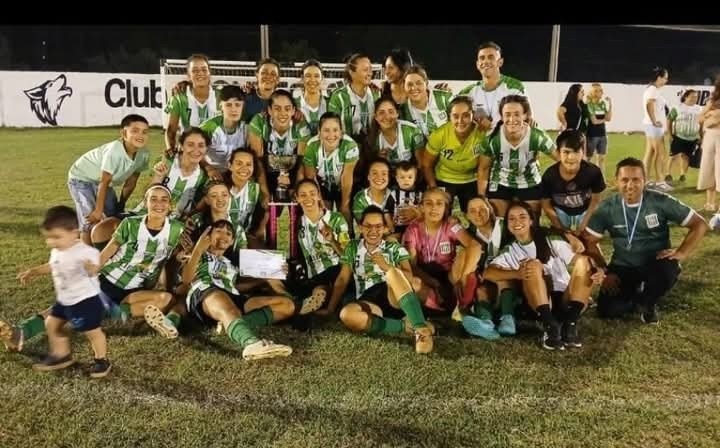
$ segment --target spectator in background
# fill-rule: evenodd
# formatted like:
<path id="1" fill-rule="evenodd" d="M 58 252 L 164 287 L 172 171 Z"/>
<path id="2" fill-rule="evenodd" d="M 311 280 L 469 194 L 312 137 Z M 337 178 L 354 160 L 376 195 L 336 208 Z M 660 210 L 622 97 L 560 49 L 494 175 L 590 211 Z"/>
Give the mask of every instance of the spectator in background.
<path id="1" fill-rule="evenodd" d="M 581 84 L 572 84 L 569 88 L 564 100 L 557 110 L 557 117 L 561 124 L 560 130 L 561 132 L 567 129 L 575 129 L 580 131 L 585 134 L 587 130 L 587 115 L 588 117 L 587 107 L 583 101 L 584 91 Z"/>
<path id="2" fill-rule="evenodd" d="M 715 83 L 713 91 L 703 110 L 700 121 L 703 128 L 702 149 L 702 155 L 699 172 L 697 189 L 706 191 L 706 203 L 704 207 L 706 211 L 717 211 L 716 197 L 716 193 L 720 188 L 720 77 Z"/>
<path id="3" fill-rule="evenodd" d="M 667 84 L 669 76 L 668 71 L 661 67 L 656 67 L 653 71 L 653 78 L 643 94 L 642 104 L 644 117 L 643 121 L 646 139 L 646 149 L 643 161 L 647 176 L 647 187 L 653 187 L 661 191 L 672 191 L 672 187 L 664 179 L 665 162 L 667 155 L 664 140 L 664 135 L 666 127 L 666 117 L 665 113 L 666 99 L 660 95 L 659 89 Z M 653 167 L 655 183 L 653 182 Z"/>
<path id="4" fill-rule="evenodd" d="M 676 161 L 680 161 L 680 171 L 679 182 L 684 182 L 688 168 L 690 158 L 697 148 L 700 137 L 700 126 L 699 119 L 702 112 L 701 106 L 697 105 L 698 96 L 698 92 L 692 89 L 688 89 L 681 95 L 681 104 L 677 107 L 672 108 L 668 117 L 668 132 L 671 137 L 670 153 L 671 155 L 668 165 L 668 173 L 667 180 L 672 182 L 672 168 Z"/>
<path id="5" fill-rule="evenodd" d="M 586 103 L 589 120 L 587 130 L 587 139 L 586 158 L 599 167 L 604 174 L 605 166 L 605 159 L 608 148 L 608 138 L 605 123 L 609 122 L 612 118 L 612 103 L 610 97 L 603 98 L 603 89 L 600 83 L 593 83 L 589 94 Z"/>

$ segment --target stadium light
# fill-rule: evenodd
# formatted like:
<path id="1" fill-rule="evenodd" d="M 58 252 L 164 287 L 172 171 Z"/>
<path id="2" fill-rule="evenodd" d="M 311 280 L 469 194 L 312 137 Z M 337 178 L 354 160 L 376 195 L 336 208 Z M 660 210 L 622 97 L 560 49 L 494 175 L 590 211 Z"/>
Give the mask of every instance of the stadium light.
<path id="1" fill-rule="evenodd" d="M 260 25 L 260 39 L 261 55 L 261 59 L 267 58 L 270 56 L 269 45 L 269 25 Z"/>
<path id="2" fill-rule="evenodd" d="M 558 73 L 559 63 L 560 32 L 560 25 L 553 25 L 551 43 L 550 58 L 548 78 L 548 82 L 556 82 Z"/>

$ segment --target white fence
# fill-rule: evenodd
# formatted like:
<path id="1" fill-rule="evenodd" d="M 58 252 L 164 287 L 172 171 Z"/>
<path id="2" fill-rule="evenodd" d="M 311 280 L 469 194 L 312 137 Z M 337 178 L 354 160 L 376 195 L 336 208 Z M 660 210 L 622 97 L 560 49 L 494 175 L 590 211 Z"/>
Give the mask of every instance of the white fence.
<path id="1" fill-rule="evenodd" d="M 78 127 L 118 125 L 123 116 L 130 113 L 137 113 L 145 116 L 152 125 L 163 126 L 162 108 L 166 97 L 161 84 L 160 75 L 59 72 L 38 72 L 0 71 L 0 126 L 11 127 L 44 127 L 61 126 Z M 629 132 L 642 130 L 642 95 L 645 85 L 617 84 L 603 84 L 606 95 L 611 97 L 613 105 L 613 119 L 608 125 L 609 132 Z M 571 83 L 526 82 L 525 86 L 532 105 L 534 117 L 544 129 L 557 129 L 556 109 L 562 101 Z M 710 94 L 711 86 L 690 86 L 670 85 L 664 87 L 661 92 L 670 105 L 677 104 L 681 92 L 690 87 L 700 90 L 700 104 L 704 104 Z M 250 78 L 213 75 L 213 82 L 243 83 Z M 475 80 L 463 81 L 446 81 L 455 93 Z M 170 87 L 178 80 L 184 79 L 182 75 L 170 75 L 166 81 Z M 590 83 L 584 83 L 586 89 L 590 88 Z M 433 80 L 432 84 L 443 81 Z M 296 80 L 286 80 L 291 84 Z"/>

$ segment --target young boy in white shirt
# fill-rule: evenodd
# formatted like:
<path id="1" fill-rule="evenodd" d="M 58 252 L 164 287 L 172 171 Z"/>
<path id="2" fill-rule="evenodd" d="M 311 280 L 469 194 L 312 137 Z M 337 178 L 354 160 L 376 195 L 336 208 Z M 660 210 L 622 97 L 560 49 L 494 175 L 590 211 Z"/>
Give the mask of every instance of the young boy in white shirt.
<path id="1" fill-rule="evenodd" d="M 78 218 L 74 210 L 66 206 L 54 206 L 47 211 L 41 227 L 46 244 L 51 250 L 49 262 L 29 269 L 16 276 L 24 286 L 33 277 L 45 274 L 52 275 L 56 296 L 56 301 L 45 321 L 50 350 L 48 356 L 40 362 L 33 365 L 34 370 L 49 371 L 67 368 L 75 363 L 71 353 L 70 338 L 64 327 L 67 322 L 74 331 L 83 333 L 89 340 L 94 352 L 94 361 L 89 374 L 94 378 L 104 377 L 110 372 L 111 366 L 107 358 L 106 337 L 100 325 L 105 311 L 104 306 L 98 294 L 100 290 L 97 274 L 99 268 L 100 254 L 98 250 L 84 243 L 79 239 Z"/>

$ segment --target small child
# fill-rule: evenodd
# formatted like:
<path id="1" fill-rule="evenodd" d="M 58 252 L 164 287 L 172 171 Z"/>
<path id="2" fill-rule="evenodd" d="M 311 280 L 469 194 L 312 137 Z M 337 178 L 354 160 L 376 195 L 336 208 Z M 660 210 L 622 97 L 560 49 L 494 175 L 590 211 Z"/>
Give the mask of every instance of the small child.
<path id="1" fill-rule="evenodd" d="M 111 366 L 106 356 L 106 337 L 100 325 L 105 310 L 99 295 L 100 288 L 97 273 L 99 269 L 100 251 L 80 241 L 77 215 L 72 208 L 65 206 L 55 206 L 47 211 L 41 227 L 46 244 L 51 250 L 49 263 L 34 267 L 16 276 L 23 286 L 33 277 L 45 274 L 52 274 L 56 295 L 56 301 L 45 321 L 50 351 L 47 357 L 39 363 L 33 365 L 34 370 L 49 371 L 67 368 L 75 363 L 71 353 L 70 340 L 63 327 L 68 322 L 74 331 L 85 333 L 93 349 L 95 358 L 89 374 L 94 378 L 104 377 L 110 372 Z"/>
<path id="2" fill-rule="evenodd" d="M 418 167 L 411 161 L 403 161 L 397 164 L 395 175 L 396 185 L 391 186 L 391 194 L 395 200 L 396 205 L 393 218 L 395 226 L 394 233 L 401 237 L 409 225 L 421 216 L 420 205 L 422 198 L 422 190 L 418 185 Z"/>

